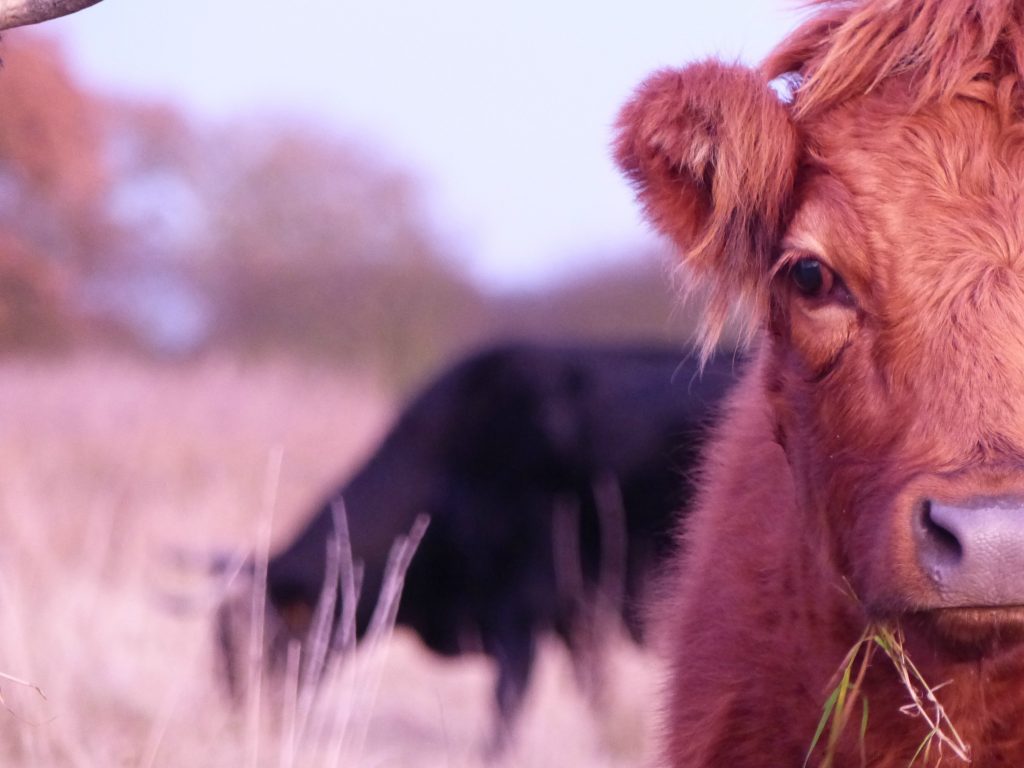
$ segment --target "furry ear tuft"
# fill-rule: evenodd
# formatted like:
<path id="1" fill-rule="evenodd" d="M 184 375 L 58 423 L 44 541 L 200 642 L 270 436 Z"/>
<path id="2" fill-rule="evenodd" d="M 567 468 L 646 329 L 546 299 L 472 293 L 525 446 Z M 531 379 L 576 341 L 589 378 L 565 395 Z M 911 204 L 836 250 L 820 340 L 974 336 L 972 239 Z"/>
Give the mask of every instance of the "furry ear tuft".
<path id="1" fill-rule="evenodd" d="M 701 337 L 706 350 L 714 345 L 737 298 L 756 305 L 764 304 L 765 284 L 790 206 L 800 151 L 797 131 L 787 111 L 760 73 L 745 67 L 708 60 L 680 70 L 660 70 L 643 83 L 618 117 L 614 157 L 635 188 L 649 221 L 683 251 L 683 260 L 710 289 L 710 304 Z"/>

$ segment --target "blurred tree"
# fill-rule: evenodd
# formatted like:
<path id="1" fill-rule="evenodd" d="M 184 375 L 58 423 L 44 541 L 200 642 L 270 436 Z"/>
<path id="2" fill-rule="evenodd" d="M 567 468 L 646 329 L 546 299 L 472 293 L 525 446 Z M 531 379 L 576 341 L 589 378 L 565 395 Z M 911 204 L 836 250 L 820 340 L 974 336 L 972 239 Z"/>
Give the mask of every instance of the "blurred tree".
<path id="1" fill-rule="evenodd" d="M 4 65 L 0 73 L 0 291 L 0 349 L 14 347 L 63 346 L 74 334 L 73 285 L 103 258 L 117 235 L 104 214 L 109 181 L 106 171 L 102 127 L 103 105 L 79 86 L 56 43 L 35 33 L 19 31 L 5 34 L 0 51 Z"/>
<path id="2" fill-rule="evenodd" d="M 51 39 L 20 31 L 4 36 L 2 49 L 4 70 L 0 82 L 0 96 L 4 108 L 0 112 L 0 154 L 4 176 L 50 200 L 56 206 L 69 211 L 92 210 L 106 188 L 102 162 L 99 106 L 74 80 L 58 45 Z"/>
<path id="3" fill-rule="evenodd" d="M 313 265 L 323 268 L 348 262 L 409 263 L 436 261 L 437 254 L 422 218 L 413 180 L 407 173 L 391 168 L 366 149 L 342 141 L 310 127 L 291 124 L 233 125 L 214 139 L 210 158 L 212 197 L 219 202 L 214 225 L 217 252 L 247 268 Z"/>
<path id="4" fill-rule="evenodd" d="M 365 148 L 334 138 L 305 125 L 256 123 L 231 126 L 207 144 L 203 195 L 209 210 L 207 253 L 208 286 L 218 311 L 217 332 L 221 340 L 253 350 L 285 349 L 319 357 L 375 363 L 403 382 L 461 342 L 481 309 L 478 294 L 443 252 L 423 213 L 418 190 L 408 173 L 393 168 Z"/>
<path id="5" fill-rule="evenodd" d="M 166 104 L 123 100 L 107 100 L 103 117 L 104 140 L 109 173 L 113 179 L 109 199 L 110 215 L 121 229 L 130 233 L 125 242 L 131 252 L 116 255 L 119 261 L 153 260 L 177 262 L 194 260 L 206 222 L 202 192 L 204 176 L 201 133 L 178 111 Z"/>
<path id="6" fill-rule="evenodd" d="M 68 272 L 58 264 L 42 258 L 12 233 L 0 232 L 0 351 L 50 350 L 64 349 L 71 342 L 74 319 L 70 313 L 71 302 L 69 298 L 70 282 Z"/>
<path id="7" fill-rule="evenodd" d="M 90 317 L 90 326 L 104 341 L 150 353 L 178 356 L 199 352 L 210 334 L 210 312 L 197 275 L 209 219 L 204 198 L 203 133 L 177 110 L 165 104 L 133 100 L 105 100 L 102 122 L 106 163 L 110 181 L 105 213 L 119 235 L 80 287 L 80 298 Z"/>

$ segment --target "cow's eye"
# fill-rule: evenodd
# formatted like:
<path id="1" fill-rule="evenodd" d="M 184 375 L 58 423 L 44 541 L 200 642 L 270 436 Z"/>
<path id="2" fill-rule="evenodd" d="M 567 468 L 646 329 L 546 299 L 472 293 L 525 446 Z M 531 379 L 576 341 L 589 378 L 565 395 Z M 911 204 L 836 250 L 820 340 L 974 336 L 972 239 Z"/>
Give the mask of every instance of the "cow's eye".
<path id="1" fill-rule="evenodd" d="M 803 257 L 796 261 L 790 269 L 790 276 L 794 284 L 803 295 L 816 298 L 828 295 L 832 288 L 833 282 L 833 274 L 831 270 L 814 257 Z"/>

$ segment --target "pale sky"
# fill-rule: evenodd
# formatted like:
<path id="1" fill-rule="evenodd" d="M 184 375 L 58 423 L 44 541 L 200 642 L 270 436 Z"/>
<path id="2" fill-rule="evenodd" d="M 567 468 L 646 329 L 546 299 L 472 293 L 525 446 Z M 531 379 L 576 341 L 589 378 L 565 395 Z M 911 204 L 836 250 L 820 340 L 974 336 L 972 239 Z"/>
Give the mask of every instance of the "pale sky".
<path id="1" fill-rule="evenodd" d="M 359 3 L 348 0 L 107 0 L 79 14 L 47 24 L 49 31 L 66 41 L 71 60 L 87 84 L 105 92 L 167 100 L 201 120 L 218 120 L 241 114 L 295 114 L 374 146 L 421 178 L 433 223 L 483 283 L 498 287 L 527 286 L 599 263 L 602 255 L 646 242 L 651 238 L 609 156 L 610 124 L 633 87 L 651 70 L 713 55 L 755 63 L 796 23 L 797 15 L 784 0 L 568 2 L 528 0 L 500 4 L 477 0 L 375 0 Z"/>

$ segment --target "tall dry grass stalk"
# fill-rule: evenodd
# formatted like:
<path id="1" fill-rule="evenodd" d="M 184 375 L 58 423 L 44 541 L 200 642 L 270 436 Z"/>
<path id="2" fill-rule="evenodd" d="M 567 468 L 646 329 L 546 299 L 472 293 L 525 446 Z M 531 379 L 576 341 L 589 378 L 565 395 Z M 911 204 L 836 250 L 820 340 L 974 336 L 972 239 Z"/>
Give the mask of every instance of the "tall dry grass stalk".
<path id="1" fill-rule="evenodd" d="M 291 650 L 282 687 L 266 687 L 239 710 L 228 705 L 214 673 L 212 615 L 217 603 L 216 586 L 180 553 L 235 553 L 268 552 L 292 535 L 315 499 L 353 469 L 387 427 L 393 409 L 370 380 L 278 364 L 244 365 L 225 360 L 159 368 L 120 358 L 82 359 L 60 362 L 0 361 L 0 694 L 0 766 L 27 766 L 226 766 L 317 768 L 324 765 L 478 767 L 490 730 L 493 670 L 480 656 L 445 662 L 427 653 L 410 634 L 390 631 L 400 580 L 391 587 L 370 642 L 356 644 L 349 613 L 333 641 L 321 616 L 318 644 Z M 650 660 L 624 643 L 611 656 L 609 710 L 597 719 L 577 692 L 564 651 L 546 643 L 515 746 L 505 760 L 508 766 L 638 766 L 648 752 L 650 703 L 656 676 Z M 329 559 L 345 606 L 360 589 L 360 576 L 342 534 Z M 409 541 L 396 558 L 398 573 L 407 562 Z M 254 641 L 253 676 L 263 646 Z"/>

